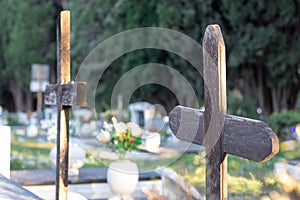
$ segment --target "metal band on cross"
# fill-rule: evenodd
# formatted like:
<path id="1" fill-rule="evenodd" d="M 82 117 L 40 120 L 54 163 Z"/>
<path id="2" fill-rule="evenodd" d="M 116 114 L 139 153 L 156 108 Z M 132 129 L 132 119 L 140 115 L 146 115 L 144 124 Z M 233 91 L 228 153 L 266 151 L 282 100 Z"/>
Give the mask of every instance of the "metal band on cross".
<path id="1" fill-rule="evenodd" d="M 69 112 L 72 106 L 86 106 L 86 102 L 87 88 L 86 83 L 82 82 L 76 83 L 70 82 L 70 15 L 70 11 L 62 11 L 58 20 L 57 27 L 57 85 L 47 85 L 45 93 L 45 98 L 44 100 L 46 105 L 53 105 L 57 106 L 58 111 L 57 124 L 57 149 L 56 172 L 56 199 L 62 200 L 66 200 L 68 197 L 68 159 L 69 127 Z"/>

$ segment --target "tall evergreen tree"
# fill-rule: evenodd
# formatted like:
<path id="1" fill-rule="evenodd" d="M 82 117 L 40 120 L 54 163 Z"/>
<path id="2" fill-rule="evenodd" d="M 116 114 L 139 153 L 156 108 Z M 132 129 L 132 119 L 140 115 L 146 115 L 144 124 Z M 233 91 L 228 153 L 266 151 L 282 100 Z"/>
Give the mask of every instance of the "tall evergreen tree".
<path id="1" fill-rule="evenodd" d="M 53 3 L 50 1 L 42 0 L 14 1 L 4 1 L 0 1 L 1 25 L 0 37 L 1 71 L 0 77 L 2 81 L 3 87 L 8 87 L 13 97 L 16 111 L 24 111 L 31 107 L 32 101 L 29 87 L 31 68 L 31 63 L 42 63 L 51 64 L 55 58 L 55 47 L 53 41 L 51 41 L 51 36 L 54 23 L 53 17 L 54 11 Z"/>
<path id="2" fill-rule="evenodd" d="M 300 1 L 296 0 L 277 1 L 254 1 L 256 0 L 242 1 L 239 0 L 231 1 L 222 0 L 221 9 L 226 31 L 225 37 L 228 50 L 228 69 L 229 73 L 228 78 L 232 87 L 239 88 L 243 93 L 257 98 L 258 105 L 266 114 L 272 112 L 277 112 L 283 109 L 294 109 L 297 97 L 297 93 L 300 87 L 299 83 L 300 79 L 300 30 L 299 26 L 300 22 Z"/>

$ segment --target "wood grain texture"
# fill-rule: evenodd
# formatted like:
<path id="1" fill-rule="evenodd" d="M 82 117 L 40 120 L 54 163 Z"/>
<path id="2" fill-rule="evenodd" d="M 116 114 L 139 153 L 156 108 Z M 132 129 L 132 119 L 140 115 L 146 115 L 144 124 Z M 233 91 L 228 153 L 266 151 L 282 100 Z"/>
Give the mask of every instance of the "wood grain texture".
<path id="1" fill-rule="evenodd" d="M 69 137 L 69 113 L 72 106 L 86 106 L 87 87 L 86 83 L 81 82 L 77 83 L 70 83 L 70 11 L 62 11 L 58 19 L 57 24 L 57 85 L 47 85 L 45 93 L 45 101 L 44 99 L 46 105 L 56 105 L 58 109 L 57 126 L 57 144 L 56 177 L 56 193 L 55 198 L 61 200 L 66 200 L 68 197 L 68 171 Z"/>
<path id="2" fill-rule="evenodd" d="M 178 139 L 197 144 L 204 145 L 206 152 L 206 199 L 211 200 L 220 199 L 224 200 L 228 199 L 227 192 L 227 153 L 257 161 L 264 161 L 269 159 L 275 155 L 279 150 L 278 138 L 274 132 L 263 122 L 229 115 L 226 115 L 227 110 L 226 95 L 226 64 L 225 45 L 219 25 L 210 25 L 206 28 L 203 40 L 203 67 L 205 112 L 178 106 L 171 111 L 169 115 L 170 119 L 169 121 L 171 129 Z"/>
<path id="3" fill-rule="evenodd" d="M 62 84 L 69 83 L 70 81 L 70 11 L 65 10 L 60 13 L 60 16 L 58 20 L 57 27 L 57 82 L 58 84 Z"/>
<path id="4" fill-rule="evenodd" d="M 63 87 L 57 87 L 57 104 L 58 108 L 57 127 L 57 143 L 56 180 L 56 200 L 68 200 L 68 159 L 69 149 L 68 145 L 69 141 L 69 111 L 70 107 L 64 106 L 62 105 L 63 97 Z M 57 85 L 70 83 L 70 11 L 62 11 L 58 20 L 57 27 Z"/>
<path id="5" fill-rule="evenodd" d="M 203 111 L 198 110 L 190 108 L 180 106 L 176 106 L 169 114 L 169 122 L 170 128 L 175 136 L 179 139 L 188 142 L 200 145 L 203 145 L 203 140 L 204 136 L 203 125 L 204 124 L 203 120 Z"/>
<path id="6" fill-rule="evenodd" d="M 227 115 L 226 118 L 224 130 L 225 131 L 224 144 L 223 142 L 225 152 L 242 157 L 259 162 L 262 162 L 268 160 L 278 153 L 279 149 L 279 141 L 277 136 L 266 123 L 258 120 L 253 120 L 237 116 Z"/>
<path id="7" fill-rule="evenodd" d="M 223 148 L 225 152 L 230 154 L 249 159 L 254 161 L 261 162 L 268 160 L 278 153 L 279 149 L 279 141 L 277 135 L 270 128 L 267 124 L 261 121 L 226 114 L 224 129 L 224 135 Z M 182 140 L 196 144 L 203 145 L 203 139 L 204 133 L 203 129 L 204 123 L 203 125 L 204 112 L 196 109 L 193 109 L 180 106 L 176 106 L 169 114 L 170 120 L 170 127 L 172 131 L 178 139 Z M 189 137 L 189 133 L 195 129 L 189 129 L 189 126 L 185 126 L 185 129 L 181 129 L 186 133 L 182 133 L 180 128 L 181 124 L 187 122 L 185 121 L 190 121 L 191 123 L 195 121 L 199 121 L 198 125 L 197 132 L 200 136 L 193 137 Z M 180 119 L 180 114 L 187 116 L 184 121 Z M 196 120 L 195 118 L 201 118 L 200 120 Z M 192 127 L 192 124 L 189 125 Z"/>
<path id="8" fill-rule="evenodd" d="M 87 86 L 85 82 L 75 82 L 77 83 L 72 83 L 60 85 L 47 85 L 44 97 L 44 101 L 46 105 L 54 105 L 52 106 L 58 105 L 58 96 L 57 98 L 58 91 L 58 87 L 62 87 L 61 92 L 61 102 L 60 102 L 62 106 L 86 106 L 87 102 L 86 103 L 87 90 Z"/>
<path id="9" fill-rule="evenodd" d="M 224 138 L 223 128 L 224 122 L 224 115 L 227 109 L 226 98 L 226 71 L 225 50 L 225 46 L 222 34 L 219 25 L 210 25 L 206 28 L 203 40 L 203 66 L 204 88 L 204 100 L 205 104 L 204 121 L 204 143 L 206 150 L 207 157 L 206 160 L 206 199 L 211 200 L 220 199 L 227 200 L 227 162 L 226 155 L 224 152 L 222 143 Z M 214 120 L 214 123 L 209 123 Z"/>

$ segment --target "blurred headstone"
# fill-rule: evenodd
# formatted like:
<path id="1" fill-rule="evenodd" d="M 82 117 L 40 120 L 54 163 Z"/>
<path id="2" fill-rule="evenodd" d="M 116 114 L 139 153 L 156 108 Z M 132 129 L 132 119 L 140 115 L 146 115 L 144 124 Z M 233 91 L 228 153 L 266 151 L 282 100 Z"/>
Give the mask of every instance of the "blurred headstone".
<path id="1" fill-rule="evenodd" d="M 92 127 L 90 127 L 90 122 L 93 114 L 90 110 L 82 108 L 78 109 L 74 109 L 73 111 L 75 122 L 75 126 L 76 134 L 78 134 L 82 137 L 84 137 L 91 136 L 93 132 Z"/>
<path id="2" fill-rule="evenodd" d="M 26 135 L 28 138 L 32 138 L 37 136 L 38 134 L 38 127 L 34 124 L 30 124 L 26 129 Z"/>
<path id="3" fill-rule="evenodd" d="M 43 64 L 32 64 L 31 76 L 30 89 L 32 92 L 37 92 L 37 111 L 41 111 L 42 109 L 42 92 L 44 92 L 46 88 L 46 84 L 47 86 L 49 83 L 49 65 Z"/>
<path id="4" fill-rule="evenodd" d="M 19 123 L 24 124 L 25 125 L 29 123 L 28 117 L 27 113 L 22 112 L 18 112 L 17 115 Z"/>
<path id="5" fill-rule="evenodd" d="M 31 75 L 30 90 L 33 92 L 45 91 L 46 85 L 50 84 L 49 83 L 49 65 L 45 64 L 32 64 L 31 69 Z"/>
<path id="6" fill-rule="evenodd" d="M 57 119 L 57 109 L 56 107 L 53 107 L 49 108 L 45 108 L 44 111 L 44 119 L 46 120 L 55 121 L 56 123 Z"/>
<path id="7" fill-rule="evenodd" d="M 153 107 L 153 105 L 147 102 L 137 102 L 129 105 L 129 108 L 131 117 L 131 121 L 136 123 L 140 126 L 143 127 L 146 125 L 145 123 L 153 118 L 155 114 L 155 107 Z"/>
<path id="8" fill-rule="evenodd" d="M 0 158 L 1 162 L 0 167 L 0 174 L 1 174 L 7 178 L 10 179 L 10 161 L 11 143 L 11 128 L 8 126 L 1 126 L 0 124 L 0 143 L 1 151 Z"/>

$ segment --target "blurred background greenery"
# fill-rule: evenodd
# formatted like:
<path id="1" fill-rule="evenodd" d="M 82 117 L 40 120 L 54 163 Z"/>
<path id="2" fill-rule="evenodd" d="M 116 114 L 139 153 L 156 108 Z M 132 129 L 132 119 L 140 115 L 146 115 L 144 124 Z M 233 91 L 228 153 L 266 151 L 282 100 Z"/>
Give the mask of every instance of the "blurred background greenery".
<path id="1" fill-rule="evenodd" d="M 0 36 L 0 97 L 0 104 L 6 109 L 14 112 L 31 110 L 35 109 L 36 94 L 31 93 L 29 89 L 31 63 L 44 63 L 50 65 L 51 82 L 55 83 L 56 75 L 56 19 L 60 10 L 65 9 L 71 9 L 71 41 L 72 75 L 75 76 L 80 65 L 89 52 L 100 42 L 119 32 L 139 27 L 164 27 L 179 31 L 189 36 L 201 44 L 203 35 L 207 24 L 220 24 L 226 45 L 227 61 L 228 109 L 230 113 L 256 118 L 263 118 L 272 113 L 276 113 L 282 110 L 293 110 L 297 108 L 297 96 L 299 88 L 300 58 L 300 11 L 300 0 L 275 1 L 237 0 L 230 1 L 224 0 L 180 0 L 176 1 L 168 0 L 163 1 L 157 0 L 146 1 L 136 0 L 101 0 L 59 1 L 36 0 L 18 1 L 0 0 L 1 25 Z M 131 52 L 115 60 L 105 72 L 97 89 L 97 109 L 102 111 L 109 108 L 112 90 L 117 80 L 127 71 L 138 65 L 148 63 L 161 63 L 173 67 L 189 80 L 196 92 L 200 103 L 203 102 L 203 81 L 188 62 L 171 53 L 155 49 L 145 49 Z M 132 97 L 132 101 L 142 100 L 164 105 L 168 112 L 178 103 L 173 93 L 162 86 L 151 84 L 139 88 Z"/>

